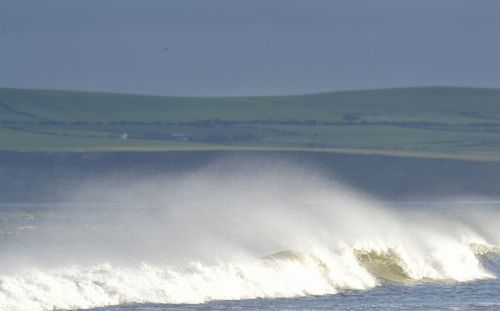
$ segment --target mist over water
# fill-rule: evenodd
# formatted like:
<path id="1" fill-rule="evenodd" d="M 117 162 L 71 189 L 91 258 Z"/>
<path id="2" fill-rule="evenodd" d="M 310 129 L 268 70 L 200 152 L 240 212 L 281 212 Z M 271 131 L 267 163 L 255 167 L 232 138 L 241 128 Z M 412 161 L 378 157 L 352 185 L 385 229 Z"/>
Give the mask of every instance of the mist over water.
<path id="1" fill-rule="evenodd" d="M 383 202 L 350 188 L 339 181 L 323 175 L 319 168 L 286 161 L 259 159 L 225 159 L 193 172 L 166 176 L 111 176 L 83 184 L 67 195 L 67 203 L 52 206 L 37 216 L 37 225 L 29 230 L 12 229 L 10 234 L 1 234 L 0 310 L 42 310 L 84 308 L 132 303 L 198 303 L 221 299 L 239 299 L 334 294 L 348 289 L 367 290 L 386 282 L 407 283 L 415 282 L 470 281 L 496 277 L 498 269 L 499 210 L 487 204 L 465 198 L 424 203 L 400 204 Z"/>

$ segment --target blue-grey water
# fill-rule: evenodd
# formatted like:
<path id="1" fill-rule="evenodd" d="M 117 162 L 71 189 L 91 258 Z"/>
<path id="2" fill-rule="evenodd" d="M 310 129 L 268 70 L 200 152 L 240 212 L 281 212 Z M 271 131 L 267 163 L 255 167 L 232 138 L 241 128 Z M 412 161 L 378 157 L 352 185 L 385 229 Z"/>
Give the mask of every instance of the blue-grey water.
<path id="1" fill-rule="evenodd" d="M 206 310 L 489 310 L 500 309 L 500 242 L 500 202 L 491 198 L 444 197 L 439 200 L 381 201 L 338 183 L 297 169 L 270 168 L 259 172 L 249 169 L 220 176 L 209 169 L 185 176 L 150 180 L 130 180 L 125 183 L 112 178 L 96 182 L 71 192 L 64 203 L 0 204 L 0 310 Z"/>
<path id="2" fill-rule="evenodd" d="M 172 310 L 186 311 L 195 310 L 390 310 L 500 310 L 500 282 L 495 280 L 462 283 L 426 284 L 405 285 L 386 284 L 371 290 L 363 291 L 347 291 L 333 295 L 317 296 L 282 299 L 261 299 L 226 301 L 217 301 L 203 304 L 191 305 L 153 304 L 99 308 L 94 310 L 125 311 L 149 311 Z"/>

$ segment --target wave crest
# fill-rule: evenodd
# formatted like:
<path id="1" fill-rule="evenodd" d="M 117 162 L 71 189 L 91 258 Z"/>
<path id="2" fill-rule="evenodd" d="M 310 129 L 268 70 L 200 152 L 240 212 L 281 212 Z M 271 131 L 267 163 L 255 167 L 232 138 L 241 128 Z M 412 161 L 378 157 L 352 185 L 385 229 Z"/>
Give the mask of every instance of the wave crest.
<path id="1" fill-rule="evenodd" d="M 344 249 L 337 251 L 318 251 L 309 253 L 286 251 L 267 256 L 260 260 L 218 264 L 206 266 L 199 262 L 192 263 L 182 268 L 174 268 L 166 266 L 143 264 L 137 267 L 119 267 L 106 263 L 88 267 L 74 266 L 44 271 L 34 269 L 25 271 L 14 276 L 0 276 L 0 310 L 41 310 L 87 308 L 110 305 L 137 303 L 201 303 L 213 300 L 226 300 L 260 298 L 287 297 L 333 294 L 343 290 L 352 289 L 360 290 L 373 288 L 383 281 L 403 283 L 421 281 L 433 281 L 454 280 L 447 274 L 436 274 L 436 268 L 431 266 L 412 266 L 394 249 Z M 459 268 L 475 273 L 473 280 L 495 277 L 483 269 L 479 262 Z M 498 255 L 498 248 L 488 245 L 474 244 L 470 249 L 480 256 L 493 251 Z M 417 268 L 430 273 L 413 273 Z M 438 262 L 429 262 L 430 265 L 438 265 Z"/>
<path id="2" fill-rule="evenodd" d="M 87 308 L 130 303 L 200 303 L 213 300 L 286 297 L 332 294 L 349 289 L 366 290 L 385 282 L 469 281 L 494 277 L 500 265 L 498 244 L 500 215 L 496 210 L 473 206 L 459 210 L 453 202 L 441 203 L 441 210 L 431 206 L 393 206 L 365 196 L 308 170 L 279 168 L 275 165 L 247 167 L 234 166 L 217 167 L 170 179 L 123 184 L 120 180 L 108 180 L 88 187 L 78 195 L 75 204 L 49 213 L 46 222 L 31 230 L 19 230 L 15 237 L 3 235 L 5 246 L 1 255 L 13 254 L 13 273 L 8 273 L 5 256 L 0 256 L 0 310 L 42 310 Z M 92 209 L 83 203 L 89 198 L 97 202 Z M 271 254 L 278 250 L 289 250 L 262 258 L 263 254 Z"/>

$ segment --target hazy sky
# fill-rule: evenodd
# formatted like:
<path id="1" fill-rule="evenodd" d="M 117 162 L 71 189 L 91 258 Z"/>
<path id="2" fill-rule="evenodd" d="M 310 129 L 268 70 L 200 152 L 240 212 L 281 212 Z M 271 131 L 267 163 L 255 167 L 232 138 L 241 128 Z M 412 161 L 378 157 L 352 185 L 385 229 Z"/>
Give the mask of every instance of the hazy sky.
<path id="1" fill-rule="evenodd" d="M 172 95 L 218 95 L 304 93 L 322 91 L 420 85 L 454 85 L 500 87 L 500 1 L 496 0 L 324 0 L 46 0 L 0 0 L 0 86 L 9 87 L 89 90 Z M 168 46 L 167 53 L 161 51 Z"/>

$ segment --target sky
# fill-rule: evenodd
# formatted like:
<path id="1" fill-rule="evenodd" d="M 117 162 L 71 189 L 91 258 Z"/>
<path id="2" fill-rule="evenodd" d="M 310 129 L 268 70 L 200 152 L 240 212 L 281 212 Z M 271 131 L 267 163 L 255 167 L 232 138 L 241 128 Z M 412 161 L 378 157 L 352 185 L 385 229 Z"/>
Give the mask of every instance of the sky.
<path id="1" fill-rule="evenodd" d="M 0 87 L 82 90 L 166 95 L 212 96 L 294 94 L 344 90 L 409 86 L 449 86 L 500 87 L 500 17 L 500 1 L 494 0 L 177 0 L 0 0 Z"/>

